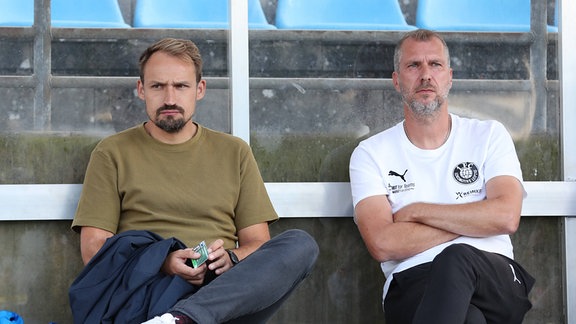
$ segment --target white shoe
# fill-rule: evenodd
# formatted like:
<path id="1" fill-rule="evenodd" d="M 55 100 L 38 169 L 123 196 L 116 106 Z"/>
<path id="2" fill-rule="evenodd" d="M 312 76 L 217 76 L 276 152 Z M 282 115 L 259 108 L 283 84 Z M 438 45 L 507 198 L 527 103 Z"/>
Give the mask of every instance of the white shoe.
<path id="1" fill-rule="evenodd" d="M 173 315 L 168 313 L 167 313 L 160 316 L 157 316 L 147 321 L 142 323 L 143 324 L 176 324 L 176 321 Z"/>

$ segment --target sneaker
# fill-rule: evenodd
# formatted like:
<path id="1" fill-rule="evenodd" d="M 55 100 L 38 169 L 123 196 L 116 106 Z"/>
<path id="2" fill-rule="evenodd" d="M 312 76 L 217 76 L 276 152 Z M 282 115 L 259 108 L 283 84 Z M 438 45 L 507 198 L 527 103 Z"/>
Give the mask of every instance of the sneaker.
<path id="1" fill-rule="evenodd" d="M 176 320 L 174 316 L 172 314 L 168 313 L 167 313 L 160 316 L 157 316 L 147 321 L 142 323 L 143 324 L 176 324 Z"/>
<path id="2" fill-rule="evenodd" d="M 196 322 L 186 315 L 182 313 L 175 311 L 173 311 L 172 314 L 174 317 L 177 324 L 197 324 Z"/>

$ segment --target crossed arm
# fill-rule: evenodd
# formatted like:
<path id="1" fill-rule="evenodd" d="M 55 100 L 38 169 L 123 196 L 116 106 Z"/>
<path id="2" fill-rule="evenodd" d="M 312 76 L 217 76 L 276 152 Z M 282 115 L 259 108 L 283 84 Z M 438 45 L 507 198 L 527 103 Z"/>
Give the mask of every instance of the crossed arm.
<path id="1" fill-rule="evenodd" d="M 509 176 L 499 176 L 489 180 L 486 184 L 486 199 L 476 202 L 450 205 L 427 203 L 415 203 L 404 207 L 393 214 L 386 195 L 373 196 L 364 199 L 357 204 L 355 210 L 358 228 L 369 251 L 373 257 L 380 262 L 405 259 L 437 245 L 454 239 L 460 236 L 481 237 L 514 233 L 517 229 L 519 224 L 523 194 L 523 187 L 516 178 Z"/>
<path id="2" fill-rule="evenodd" d="M 214 271 L 218 275 L 228 270 L 233 266 L 229 256 L 223 246 L 223 241 L 219 239 L 209 244 L 209 266 L 205 264 L 195 269 L 188 266 L 185 263 L 188 258 L 196 258 L 201 257 L 199 253 L 195 252 L 190 248 L 175 251 L 169 254 L 163 264 L 162 271 L 170 275 L 178 275 L 194 285 L 200 285 L 204 282 L 204 277 L 208 268 Z M 234 250 L 239 259 L 242 260 L 257 249 L 264 243 L 270 239 L 269 229 L 267 223 L 260 223 L 245 228 L 238 231 L 238 248 Z M 113 236 L 113 233 L 94 227 L 82 227 L 80 237 L 81 253 L 84 264 L 87 264 L 90 260 L 100 249 L 108 238 Z"/>

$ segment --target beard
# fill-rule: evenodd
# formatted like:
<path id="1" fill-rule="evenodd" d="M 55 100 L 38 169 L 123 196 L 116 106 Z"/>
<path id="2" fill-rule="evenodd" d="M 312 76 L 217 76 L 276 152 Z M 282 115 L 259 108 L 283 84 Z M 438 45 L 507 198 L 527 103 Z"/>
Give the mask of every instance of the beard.
<path id="1" fill-rule="evenodd" d="M 418 101 L 414 100 L 407 102 L 409 107 L 416 116 L 423 117 L 428 117 L 434 115 L 439 109 L 444 101 L 441 97 L 437 97 L 436 99 L 426 104 Z"/>
<path id="2" fill-rule="evenodd" d="M 186 124 L 191 118 L 187 119 L 187 120 L 183 117 L 179 118 L 175 118 L 172 116 L 167 116 L 160 120 L 161 112 L 165 110 L 176 110 L 184 116 L 184 110 L 182 107 L 175 105 L 165 105 L 159 108 L 158 108 L 156 112 L 156 116 L 153 122 L 158 127 L 168 133 L 176 133 L 183 129 Z"/>
<path id="3" fill-rule="evenodd" d="M 424 103 L 419 101 L 413 97 L 411 97 L 409 92 L 407 89 L 401 88 L 402 101 L 410 108 L 414 115 L 418 117 L 425 118 L 430 117 L 434 115 L 438 112 L 448 96 L 449 91 L 449 87 L 442 93 L 437 93 L 435 99 L 427 103 Z M 415 91 L 417 91 L 421 88 L 428 88 L 432 87 L 429 83 L 425 83 L 420 87 Z"/>

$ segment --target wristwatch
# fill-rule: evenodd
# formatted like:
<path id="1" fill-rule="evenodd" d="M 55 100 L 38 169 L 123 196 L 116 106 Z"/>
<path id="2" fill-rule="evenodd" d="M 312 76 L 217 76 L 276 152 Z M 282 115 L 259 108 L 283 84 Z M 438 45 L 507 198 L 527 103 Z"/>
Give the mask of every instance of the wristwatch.
<path id="1" fill-rule="evenodd" d="M 240 261 L 235 253 L 230 249 L 229 249 L 225 251 L 229 252 L 228 253 L 233 266 L 234 266 L 240 262 Z"/>

